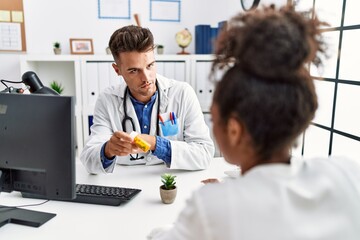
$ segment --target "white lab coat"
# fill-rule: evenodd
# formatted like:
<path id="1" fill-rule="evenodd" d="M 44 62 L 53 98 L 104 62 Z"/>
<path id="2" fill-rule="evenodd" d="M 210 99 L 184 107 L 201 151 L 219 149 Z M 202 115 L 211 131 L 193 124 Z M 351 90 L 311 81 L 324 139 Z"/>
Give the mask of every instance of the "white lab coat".
<path id="1" fill-rule="evenodd" d="M 177 136 L 165 137 L 170 140 L 171 146 L 171 169 L 199 170 L 207 168 L 214 154 L 214 144 L 210 136 L 209 129 L 206 124 L 204 118 L 199 102 L 195 93 L 191 86 L 187 83 L 165 78 L 161 75 L 157 75 L 157 79 L 160 97 L 160 114 L 172 112 L 175 112 L 179 129 Z M 124 119 L 123 100 L 126 85 L 125 82 L 117 86 L 112 86 L 104 90 L 100 95 L 95 105 L 93 125 L 91 127 L 91 134 L 81 154 L 80 158 L 89 173 L 98 173 L 113 172 L 115 163 L 127 165 L 142 164 L 152 165 L 164 162 L 150 153 L 144 154 L 145 159 L 141 160 L 130 161 L 130 156 L 123 157 L 117 156 L 113 164 L 106 169 L 103 168 L 100 158 L 100 151 L 103 144 L 108 141 L 115 131 L 123 131 L 122 126 L 122 119 Z M 126 100 L 127 108 L 127 115 L 133 119 L 135 125 L 136 131 L 140 133 L 141 131 L 135 110 L 128 95 Z M 157 112 L 158 98 L 153 106 L 151 118 L 150 135 L 156 135 Z M 126 128 L 126 132 L 130 133 L 132 130 L 131 124 L 127 121 Z M 161 130 L 159 136 L 163 136 Z"/>
<path id="2" fill-rule="evenodd" d="M 147 239 L 160 240 L 178 240 L 182 239 L 191 240 L 242 240 L 258 240 L 265 239 L 288 240 L 360 240 L 360 172 L 359 163 L 343 158 L 332 158 L 328 159 L 311 159 L 304 161 L 292 161 L 292 166 L 283 164 L 264 164 L 254 168 L 238 179 L 218 184 L 208 184 L 193 194 L 192 198 L 188 201 L 186 207 L 179 216 L 173 227 L 165 231 L 151 232 L 155 236 Z"/>

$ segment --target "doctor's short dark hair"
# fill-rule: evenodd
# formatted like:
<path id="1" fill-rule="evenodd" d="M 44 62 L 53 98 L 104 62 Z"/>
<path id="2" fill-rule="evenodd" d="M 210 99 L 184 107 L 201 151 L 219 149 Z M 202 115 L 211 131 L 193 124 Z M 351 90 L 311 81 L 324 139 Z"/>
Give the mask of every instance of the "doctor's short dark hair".
<path id="1" fill-rule="evenodd" d="M 235 118 L 244 126 L 251 137 L 252 143 L 261 161 L 267 161 L 276 151 L 292 146 L 297 137 L 307 128 L 314 116 L 318 105 L 314 83 L 307 68 L 310 61 L 317 65 L 321 64 L 321 55 L 325 53 L 326 46 L 322 39 L 319 27 L 325 25 L 316 18 L 309 18 L 297 12 L 292 7 L 285 7 L 278 9 L 271 7 L 264 7 L 257 10 L 238 15 L 231 19 L 226 30 L 222 31 L 215 45 L 216 58 L 212 67 L 213 72 L 225 66 L 231 66 L 217 85 L 212 102 L 217 105 L 223 126 L 228 122 L 229 118 Z"/>
<path id="2" fill-rule="evenodd" d="M 133 25 L 129 25 L 121 28 L 115 31 L 110 38 L 109 43 L 109 47 L 115 60 L 119 59 L 118 58 L 120 53 L 125 52 L 130 52 L 134 51 L 139 52 L 146 52 L 155 48 L 153 35 L 149 29 Z"/>

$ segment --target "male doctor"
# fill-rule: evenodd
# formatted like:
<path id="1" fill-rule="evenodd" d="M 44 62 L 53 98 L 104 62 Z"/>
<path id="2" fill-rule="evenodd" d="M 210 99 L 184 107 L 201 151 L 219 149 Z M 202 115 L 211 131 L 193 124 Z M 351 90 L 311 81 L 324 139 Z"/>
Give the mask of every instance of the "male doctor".
<path id="1" fill-rule="evenodd" d="M 150 165 L 164 163 L 171 169 L 198 170 L 207 168 L 214 154 L 214 143 L 210 137 L 210 133 L 203 116 L 199 102 L 193 89 L 189 84 L 164 77 L 156 73 L 156 64 L 154 54 L 154 41 L 152 33 L 146 28 L 134 26 L 125 26 L 115 31 L 110 38 L 109 44 L 114 60 L 113 67 L 116 73 L 123 78 L 124 82 L 117 86 L 112 86 L 104 90 L 100 95 L 95 106 L 93 122 L 91 129 L 91 134 L 81 154 L 80 158 L 89 173 L 109 173 L 113 172 L 115 164 L 131 165 L 140 164 Z M 143 139 L 151 145 L 150 151 L 144 153 L 135 145 L 129 134 L 133 131 L 138 132 Z"/>

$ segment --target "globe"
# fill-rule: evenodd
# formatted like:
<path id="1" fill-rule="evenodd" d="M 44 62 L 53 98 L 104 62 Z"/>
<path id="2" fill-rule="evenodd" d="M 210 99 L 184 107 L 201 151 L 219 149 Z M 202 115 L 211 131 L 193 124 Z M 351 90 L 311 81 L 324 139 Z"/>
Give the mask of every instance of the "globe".
<path id="1" fill-rule="evenodd" d="M 190 32 L 187 28 L 184 29 L 176 33 L 175 38 L 178 45 L 178 46 L 182 48 L 182 51 L 177 54 L 191 54 L 187 52 L 186 53 L 185 48 L 189 46 L 192 40 L 192 36 Z"/>

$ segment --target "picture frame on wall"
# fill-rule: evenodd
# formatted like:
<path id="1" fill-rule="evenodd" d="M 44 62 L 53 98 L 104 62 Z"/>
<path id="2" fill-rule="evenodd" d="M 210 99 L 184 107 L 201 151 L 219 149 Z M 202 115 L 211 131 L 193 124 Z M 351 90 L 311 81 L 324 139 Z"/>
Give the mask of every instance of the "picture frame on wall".
<path id="1" fill-rule="evenodd" d="M 71 38 L 70 40 L 70 44 L 71 54 L 94 54 L 93 46 L 93 42 L 92 39 L 79 39 Z"/>

